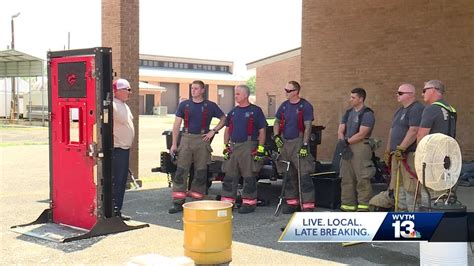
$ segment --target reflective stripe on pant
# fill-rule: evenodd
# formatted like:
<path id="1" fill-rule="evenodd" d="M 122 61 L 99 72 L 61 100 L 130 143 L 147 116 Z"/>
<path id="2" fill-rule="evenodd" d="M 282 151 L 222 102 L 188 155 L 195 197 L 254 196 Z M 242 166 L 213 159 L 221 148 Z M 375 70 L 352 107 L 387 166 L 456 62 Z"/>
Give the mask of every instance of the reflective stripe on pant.
<path id="1" fill-rule="evenodd" d="M 257 187 L 255 165 L 259 163 L 254 161 L 251 153 L 257 146 L 257 141 L 248 141 L 241 143 L 231 143 L 230 147 L 232 151 L 230 158 L 223 163 L 223 170 L 225 173 L 223 184 L 222 197 L 235 199 L 237 195 L 237 188 L 240 177 L 243 176 L 243 183 L 242 198 L 250 201 L 246 202 L 254 202 L 253 200 L 257 198 Z"/>
<path id="2" fill-rule="evenodd" d="M 177 170 L 173 179 L 173 199 L 177 202 L 183 202 L 182 194 L 176 192 L 186 193 L 188 186 L 188 178 L 191 164 L 194 163 L 194 174 L 192 183 L 190 189 L 191 193 L 189 194 L 196 199 L 201 199 L 205 193 L 207 188 L 207 166 L 211 161 L 211 154 L 212 150 L 209 142 L 202 141 L 202 136 L 199 134 L 182 134 L 180 145 L 178 148 Z"/>
<path id="3" fill-rule="evenodd" d="M 358 143 L 349 145 L 353 153 L 353 157 L 349 160 L 341 159 L 341 204 L 350 206 L 367 205 L 372 196 L 372 188 L 370 179 L 375 175 L 375 168 L 371 159 L 372 157 L 372 151 L 368 143 L 368 140 L 364 140 Z"/>
<path id="4" fill-rule="evenodd" d="M 303 138 L 299 137 L 291 140 L 284 140 L 284 146 L 281 148 L 279 160 L 290 161 L 290 167 L 288 179 L 285 190 L 285 197 L 289 199 L 297 199 L 298 202 L 294 205 L 299 205 L 299 189 L 297 168 L 298 164 L 298 153 L 303 144 Z M 301 191 L 302 193 L 301 197 L 303 205 L 310 209 L 314 208 L 315 196 L 314 184 L 310 175 L 314 170 L 314 157 L 309 153 L 305 158 L 300 158 Z M 286 170 L 286 165 L 277 162 L 278 169 L 280 174 L 285 174 L 282 172 Z"/>
<path id="5" fill-rule="evenodd" d="M 114 148 L 113 151 L 112 174 L 113 180 L 114 202 L 114 207 L 116 211 L 121 211 L 123 205 L 123 201 L 125 192 L 128 175 L 129 163 L 129 149 Z"/>

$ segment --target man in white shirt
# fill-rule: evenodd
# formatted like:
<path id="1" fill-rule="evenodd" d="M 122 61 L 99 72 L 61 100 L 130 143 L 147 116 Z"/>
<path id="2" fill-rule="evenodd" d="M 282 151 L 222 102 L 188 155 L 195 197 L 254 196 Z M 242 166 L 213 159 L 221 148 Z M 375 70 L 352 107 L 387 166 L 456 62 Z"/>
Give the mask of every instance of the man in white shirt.
<path id="1" fill-rule="evenodd" d="M 121 213 L 128 175 L 130 147 L 131 147 L 135 133 L 133 122 L 133 116 L 129 107 L 126 103 L 130 96 L 131 90 L 129 82 L 124 79 L 119 79 L 113 82 L 113 90 L 114 94 L 113 105 L 113 126 L 114 144 L 112 168 L 113 187 L 114 197 L 114 207 L 115 215 L 120 217 L 124 220 L 128 220 L 131 218 Z"/>

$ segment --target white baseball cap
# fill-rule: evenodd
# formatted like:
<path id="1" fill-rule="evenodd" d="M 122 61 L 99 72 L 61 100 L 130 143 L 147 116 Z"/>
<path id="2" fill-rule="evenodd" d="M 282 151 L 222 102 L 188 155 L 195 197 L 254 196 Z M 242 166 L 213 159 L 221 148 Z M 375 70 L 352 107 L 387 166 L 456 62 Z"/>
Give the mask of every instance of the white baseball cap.
<path id="1" fill-rule="evenodd" d="M 130 87 L 130 86 L 129 82 L 125 79 L 119 79 L 113 82 L 113 89 L 116 90 L 129 89 Z"/>

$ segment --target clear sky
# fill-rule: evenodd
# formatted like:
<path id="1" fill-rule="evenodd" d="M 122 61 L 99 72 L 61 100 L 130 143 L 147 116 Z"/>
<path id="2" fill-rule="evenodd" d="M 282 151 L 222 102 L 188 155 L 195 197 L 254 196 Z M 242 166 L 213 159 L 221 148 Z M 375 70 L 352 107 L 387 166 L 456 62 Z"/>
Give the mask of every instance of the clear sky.
<path id="1" fill-rule="evenodd" d="M 140 0 L 140 53 L 160 55 L 234 61 L 236 72 L 245 71 L 245 64 L 274 54 L 299 47 L 301 43 L 301 16 L 302 0 Z M 2 0 L 0 11 L 0 50 L 7 49 L 11 42 L 11 16 L 20 11 L 21 15 L 14 19 L 15 31 L 15 49 L 44 59 L 48 50 L 61 50 L 67 47 L 68 31 L 71 35 L 70 44 L 71 49 L 87 48 L 101 45 L 101 0 Z"/>

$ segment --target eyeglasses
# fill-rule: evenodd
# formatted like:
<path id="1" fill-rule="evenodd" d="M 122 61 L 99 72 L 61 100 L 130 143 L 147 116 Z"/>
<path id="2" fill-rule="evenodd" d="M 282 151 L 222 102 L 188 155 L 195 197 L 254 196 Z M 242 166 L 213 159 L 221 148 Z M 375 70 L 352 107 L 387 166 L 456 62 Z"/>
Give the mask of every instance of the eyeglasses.
<path id="1" fill-rule="evenodd" d="M 437 89 L 433 87 L 428 87 L 430 88 L 424 88 L 422 91 L 423 94 L 426 93 L 427 90 L 432 89 Z"/>
<path id="2" fill-rule="evenodd" d="M 405 94 L 409 94 L 414 92 L 406 92 L 398 91 L 396 94 L 400 96 L 404 95 Z"/>
<path id="3" fill-rule="evenodd" d="M 285 88 L 284 89 L 286 93 L 290 93 L 294 91 L 296 91 L 296 89 L 290 90 L 289 90 Z"/>

